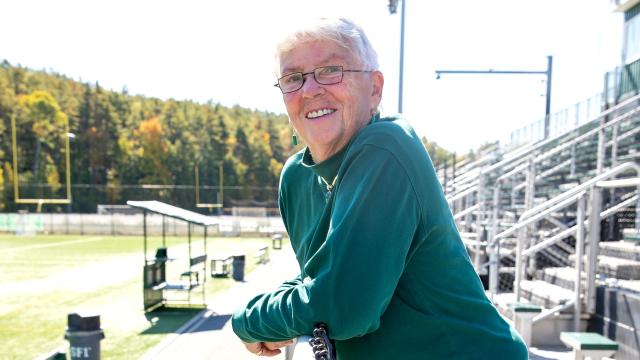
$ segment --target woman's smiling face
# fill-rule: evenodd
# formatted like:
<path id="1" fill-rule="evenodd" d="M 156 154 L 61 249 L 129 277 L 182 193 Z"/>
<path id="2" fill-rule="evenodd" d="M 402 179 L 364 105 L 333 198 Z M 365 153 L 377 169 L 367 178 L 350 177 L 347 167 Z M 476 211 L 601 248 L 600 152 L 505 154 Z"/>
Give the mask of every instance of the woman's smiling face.
<path id="1" fill-rule="evenodd" d="M 288 114 L 294 128 L 309 148 L 315 162 L 321 162 L 342 149 L 358 131 L 366 125 L 376 110 L 381 98 L 383 83 L 383 75 L 378 71 L 371 72 L 345 72 L 340 83 L 329 85 L 323 85 L 316 82 L 313 73 L 305 75 L 304 83 L 300 89 L 283 95 Z M 344 70 L 366 70 L 349 50 L 330 40 L 309 40 L 299 44 L 281 56 L 280 73 L 286 75 L 295 72 L 308 73 L 319 67 L 336 65 L 342 66 Z"/>

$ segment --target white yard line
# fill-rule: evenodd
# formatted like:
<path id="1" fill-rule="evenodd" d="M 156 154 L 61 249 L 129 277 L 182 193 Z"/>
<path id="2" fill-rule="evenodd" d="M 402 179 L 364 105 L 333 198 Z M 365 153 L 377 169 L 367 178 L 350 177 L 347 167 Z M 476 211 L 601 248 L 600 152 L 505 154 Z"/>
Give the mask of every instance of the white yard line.
<path id="1" fill-rule="evenodd" d="M 71 260 L 67 269 L 53 273 L 45 278 L 11 282 L 3 282 L 0 278 L 0 315 L 10 312 L 21 306 L 20 301 L 9 303 L 3 300 L 11 297 L 17 299 L 26 296 L 37 296 L 56 291 L 69 291 L 85 293 L 124 283 L 136 277 L 142 278 L 143 254 L 138 252 L 134 254 L 111 256 L 100 261 L 77 266 Z M 187 243 L 169 247 L 169 253 L 174 255 L 178 254 L 182 255 L 175 265 L 179 266 L 183 261 L 187 261 Z M 103 240 L 102 236 L 91 239 L 81 239 L 43 245 L 40 247 L 61 246 L 74 243 Z M 23 250 L 27 248 L 39 248 L 39 246 L 25 246 L 17 249 Z M 194 241 L 191 246 L 198 245 L 198 241 Z M 33 266 L 39 266 L 35 262 Z M 188 262 L 184 265 L 188 266 Z"/>
<path id="2" fill-rule="evenodd" d="M 39 249 L 53 247 L 63 246 L 76 244 L 81 243 L 85 243 L 99 241 L 104 240 L 107 238 L 100 236 L 96 237 L 92 237 L 73 240 L 59 242 L 53 243 L 42 244 L 38 244 L 26 246 L 3 249 L 3 251 L 12 252 L 17 252 L 26 250 Z"/>
<path id="3" fill-rule="evenodd" d="M 81 266 L 75 266 L 72 262 L 67 269 L 52 274 L 46 278 L 4 283 L 0 282 L 0 298 L 13 294 L 41 294 L 57 290 L 67 290 L 83 292 L 94 291 L 104 287 L 114 285 L 142 275 L 143 255 L 138 253 L 129 255 L 112 256 L 101 261 L 91 263 Z M 187 244 L 180 244 L 169 248 L 169 254 L 186 253 Z M 78 242 L 75 240 L 64 243 Z M 35 262 L 33 266 L 39 266 Z"/>
<path id="4" fill-rule="evenodd" d="M 133 277 L 141 274 L 141 255 L 128 255 L 122 256 L 112 257 L 104 261 L 89 264 L 75 268 L 71 262 L 68 269 L 52 274 L 46 278 L 4 283 L 0 283 L 0 297 L 12 295 L 33 295 L 42 294 L 58 290 L 67 290 L 83 292 L 93 291 L 128 280 Z"/>

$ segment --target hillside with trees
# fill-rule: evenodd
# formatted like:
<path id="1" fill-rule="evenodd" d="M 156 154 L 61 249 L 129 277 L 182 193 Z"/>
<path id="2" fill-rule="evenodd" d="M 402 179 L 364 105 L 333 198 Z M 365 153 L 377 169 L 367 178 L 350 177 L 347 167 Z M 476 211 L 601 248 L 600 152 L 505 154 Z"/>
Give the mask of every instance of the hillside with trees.
<path id="1" fill-rule="evenodd" d="M 66 199 L 66 144 L 69 140 L 72 205 L 44 205 L 43 212 L 95 212 L 98 204 L 124 204 L 128 200 L 157 200 L 196 210 L 196 186 L 199 192 L 198 203 L 224 203 L 224 207 L 245 206 L 277 207 L 277 186 L 280 172 L 286 159 L 302 146 L 292 147 L 290 127 L 286 115 L 246 109 L 236 105 L 230 108 L 211 102 L 203 104 L 190 101 L 165 100 L 129 94 L 126 88 L 119 92 L 105 89 L 99 85 L 75 80 L 51 71 L 36 71 L 4 61 L 0 65 L 0 211 L 13 212 L 21 209 L 36 210 L 36 205 L 14 204 L 14 173 L 12 143 L 12 119 L 15 124 L 17 149 L 16 156 L 20 199 Z M 452 154 L 424 137 L 423 141 L 437 167 L 452 158 Z"/>
<path id="2" fill-rule="evenodd" d="M 229 108 L 212 102 L 201 104 L 189 101 L 166 100 L 129 94 L 126 89 L 119 92 L 104 89 L 98 84 L 83 83 L 52 72 L 32 70 L 3 61 L 0 65 L 0 211 L 34 210 L 35 206 L 15 205 L 13 183 L 12 118 L 15 122 L 20 198 L 66 198 L 66 141 L 69 137 L 72 206 L 46 205 L 42 211 L 95 212 L 97 204 L 123 204 L 128 200 L 160 200 L 191 209 L 195 208 L 195 177 L 198 168 L 200 202 L 213 203 L 219 201 L 220 173 L 222 168 L 225 206 L 256 205 L 275 206 L 279 174 L 286 158 L 297 150 L 291 147 L 291 130 L 285 115 L 246 109 L 238 106 Z M 69 126 L 68 133 L 63 126 L 67 121 Z"/>

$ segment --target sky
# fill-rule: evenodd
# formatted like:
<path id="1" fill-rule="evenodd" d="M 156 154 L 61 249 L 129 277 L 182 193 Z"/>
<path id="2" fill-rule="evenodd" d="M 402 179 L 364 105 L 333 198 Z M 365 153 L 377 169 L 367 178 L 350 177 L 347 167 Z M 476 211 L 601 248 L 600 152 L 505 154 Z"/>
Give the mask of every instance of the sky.
<path id="1" fill-rule="evenodd" d="M 34 69 L 45 69 L 118 91 L 126 87 L 129 93 L 161 98 L 217 103 L 286 114 L 280 91 L 272 86 L 275 82 L 274 48 L 279 39 L 299 21 L 320 16 L 347 16 L 363 27 L 377 52 L 385 81 L 382 105 L 384 115 L 398 112 L 398 92 L 401 15 L 388 13 L 388 0 L 183 0 L 179 1 L 147 0 L 74 1 L 68 0 L 0 0 L 0 59 Z M 546 87 L 544 75 L 443 75 L 437 81 L 434 70 L 513 70 L 546 71 L 548 54 L 554 58 L 551 103 L 552 112 L 559 111 L 602 91 L 604 74 L 621 63 L 622 14 L 615 12 L 609 0 L 459 0 L 455 1 L 401 0 L 406 6 L 405 25 L 403 113 L 419 134 L 449 150 L 463 153 L 487 142 L 502 139 L 511 131 L 544 117 Z"/>

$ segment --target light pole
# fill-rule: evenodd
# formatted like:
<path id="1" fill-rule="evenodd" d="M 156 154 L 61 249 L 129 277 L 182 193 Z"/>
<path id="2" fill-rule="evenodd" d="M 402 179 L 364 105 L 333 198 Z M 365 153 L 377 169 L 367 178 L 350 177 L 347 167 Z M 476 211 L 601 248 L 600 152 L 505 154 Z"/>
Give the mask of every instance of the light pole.
<path id="1" fill-rule="evenodd" d="M 551 92 L 552 68 L 553 60 L 553 56 L 547 56 L 547 69 L 544 71 L 530 71 L 510 70 L 502 71 L 490 69 L 485 71 L 481 70 L 435 70 L 436 79 L 440 79 L 441 74 L 513 74 L 520 75 L 539 74 L 546 75 L 546 94 L 545 109 L 544 132 L 544 140 L 549 137 L 550 114 Z"/>
<path id="2" fill-rule="evenodd" d="M 393 0 L 389 0 L 388 6 L 390 14 L 394 14 L 397 12 L 398 2 L 402 1 L 401 12 L 401 23 L 400 46 L 399 75 L 398 107 L 398 113 L 402 113 L 403 97 L 403 74 L 404 52 L 404 31 L 406 0 Z"/>
<path id="3" fill-rule="evenodd" d="M 67 184 L 68 192 L 68 196 L 69 202 L 67 208 L 67 212 L 70 213 L 72 212 L 72 203 L 71 178 L 71 166 L 67 166 L 66 171 Z M 70 164 L 70 145 L 68 140 L 66 143 L 66 160 L 67 164 Z M 70 141 L 75 142 L 76 136 L 74 133 L 68 132 L 65 134 Z"/>

